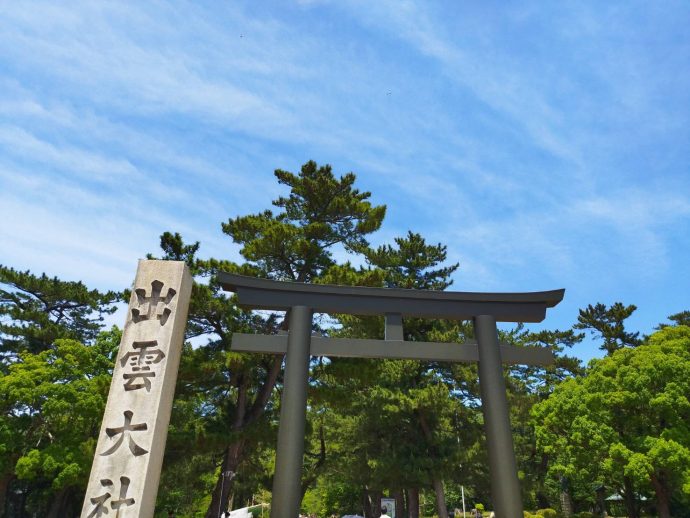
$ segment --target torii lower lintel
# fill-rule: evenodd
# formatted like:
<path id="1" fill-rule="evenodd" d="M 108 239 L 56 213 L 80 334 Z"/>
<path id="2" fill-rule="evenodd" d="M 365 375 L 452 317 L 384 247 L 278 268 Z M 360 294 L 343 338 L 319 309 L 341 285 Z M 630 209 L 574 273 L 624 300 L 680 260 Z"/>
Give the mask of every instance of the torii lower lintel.
<path id="1" fill-rule="evenodd" d="M 547 308 L 557 305 L 563 298 L 564 290 L 529 293 L 472 293 L 317 285 L 274 281 L 221 273 L 218 278 L 223 289 L 237 293 L 239 305 L 251 308 L 289 311 L 289 334 L 268 336 L 239 334 L 233 336 L 233 350 L 286 354 L 286 359 L 271 512 L 271 518 L 294 518 L 300 511 L 300 484 L 304 442 L 309 361 L 311 355 L 391 358 L 408 358 L 436 361 L 478 361 L 480 386 L 490 468 L 492 498 L 497 518 L 522 518 L 523 510 L 511 431 L 502 363 L 550 364 L 552 359 L 550 351 L 538 348 L 518 348 L 499 345 L 496 322 L 539 322 L 544 319 Z M 313 312 L 386 316 L 386 340 L 367 340 L 333 339 L 310 336 Z M 403 341 L 402 316 L 473 320 L 477 344 L 446 344 Z"/>
<path id="2" fill-rule="evenodd" d="M 464 343 L 413 342 L 400 340 L 349 339 L 310 336 L 310 356 L 323 356 L 357 358 L 404 359 L 446 362 L 479 362 L 478 343 Z M 275 354 L 286 354 L 288 347 L 288 336 L 233 333 L 231 350 L 239 352 L 249 352 Z M 548 366 L 554 362 L 552 350 L 542 347 L 517 347 L 499 344 L 501 363 Z"/>

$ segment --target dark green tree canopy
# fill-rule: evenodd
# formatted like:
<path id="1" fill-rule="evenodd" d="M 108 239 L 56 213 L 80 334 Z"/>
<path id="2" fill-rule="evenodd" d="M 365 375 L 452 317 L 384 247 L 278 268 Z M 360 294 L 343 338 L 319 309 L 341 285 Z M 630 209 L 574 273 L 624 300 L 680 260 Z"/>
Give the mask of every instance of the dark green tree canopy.
<path id="1" fill-rule="evenodd" d="M 332 258 L 332 246 L 341 245 L 349 252 L 359 252 L 369 245 L 364 237 L 380 228 L 386 209 L 385 205 L 373 206 L 368 200 L 370 193 L 353 188 L 356 177 L 352 172 L 336 179 L 329 165 L 319 167 L 315 162 L 310 161 L 303 165 L 299 174 L 276 169 L 275 175 L 279 182 L 290 187 L 290 195 L 273 200 L 273 205 L 284 210 L 274 215 L 270 209 L 255 215 L 232 218 L 222 225 L 223 231 L 242 246 L 241 253 L 247 260 L 256 264 L 267 276 L 281 280 L 308 282 L 335 263 Z"/>
<path id="2" fill-rule="evenodd" d="M 408 232 L 407 236 L 395 238 L 397 249 L 390 245 L 384 245 L 374 249 L 369 249 L 365 253 L 368 263 L 386 273 L 384 286 L 391 288 L 404 288 L 428 290 L 443 290 L 449 287 L 453 282 L 450 276 L 459 268 L 459 262 L 448 266 L 439 266 L 447 260 L 447 247 L 441 244 L 433 245 L 427 245 L 425 239 L 418 233 Z"/>
<path id="3" fill-rule="evenodd" d="M 669 316 L 668 318 L 676 325 L 682 325 L 690 327 L 690 311 L 686 310 Z"/>
<path id="4" fill-rule="evenodd" d="M 257 426 L 266 426 L 275 408 L 274 387 L 281 382 L 281 356 L 240 354 L 229 350 L 232 332 L 276 333 L 279 328 L 287 329 L 288 322 L 280 316 L 243 311 L 236 306 L 234 297 L 222 291 L 217 281 L 217 274 L 220 270 L 251 276 L 303 282 L 318 282 L 325 272 L 336 264 L 332 254 L 338 246 L 350 253 L 361 254 L 369 247 L 365 236 L 379 228 L 385 214 L 385 206 L 373 206 L 368 200 L 371 194 L 354 188 L 356 176 L 351 172 L 337 179 L 328 165 L 320 167 L 312 160 L 303 165 L 298 175 L 280 170 L 274 171 L 279 183 L 290 188 L 289 192 L 272 202 L 277 211 L 266 210 L 257 214 L 232 218 L 222 225 L 223 231 L 241 246 L 240 252 L 247 262 L 240 264 L 225 260 L 198 258 L 199 243 L 186 244 L 178 233 L 165 233 L 161 237 L 162 258 L 186 261 L 195 279 L 190 306 L 187 337 L 206 335 L 209 341 L 189 354 L 195 356 L 195 362 L 182 362 L 180 380 L 187 380 L 191 386 L 204 387 L 206 396 L 203 404 L 191 403 L 188 409 L 199 416 L 203 414 L 203 423 L 196 432 L 198 437 L 203 435 L 203 450 L 213 456 L 212 465 L 221 465 L 207 515 L 213 516 L 232 491 L 241 490 L 244 479 L 238 478 L 229 483 L 220 474 L 227 471 L 236 471 L 250 459 L 246 452 L 257 436 Z M 178 393 L 193 402 L 196 396 L 178 383 Z"/>
<path id="5" fill-rule="evenodd" d="M 533 411 L 539 448 L 553 457 L 550 469 L 553 476 L 565 474 L 582 494 L 591 494 L 591 483 L 597 482 L 627 493 L 653 490 L 657 497 L 659 516 L 668 517 L 671 500 L 675 498 L 682 500 L 687 508 L 690 489 L 690 328 L 683 326 L 668 326 L 651 336 L 643 347 L 622 349 L 603 359 L 592 361 L 585 376 L 571 379 L 561 384 L 548 399 L 536 405 Z"/>
<path id="6" fill-rule="evenodd" d="M 312 401 L 319 404 L 326 423 L 327 447 L 338 454 L 328 458 L 322 480 L 335 481 L 371 496 L 384 491 L 399 491 L 410 488 L 437 487 L 437 499 L 443 492 L 443 479 L 455 475 L 458 466 L 466 461 L 466 450 L 456 448 L 459 435 L 474 443 L 474 412 L 463 407 L 462 395 L 457 390 L 456 376 L 464 367 L 406 360 L 380 360 L 333 358 L 318 367 Z M 396 238 L 393 244 L 364 250 L 367 267 L 354 268 L 349 264 L 332 266 L 321 280 L 330 283 L 413 289 L 444 289 L 452 283 L 450 276 L 458 268 L 457 264 L 446 265 L 446 247 L 440 244 L 431 245 L 418 233 L 408 232 L 406 236 Z M 405 318 L 404 323 L 406 340 L 439 340 L 459 338 L 457 322 Z M 341 328 L 325 330 L 332 336 L 383 338 L 383 318 L 337 315 Z M 345 512 L 351 504 L 342 500 L 338 505 Z M 377 515 L 375 507 L 366 514 Z"/>
<path id="7" fill-rule="evenodd" d="M 111 291 L 103 293 L 96 290 L 89 290 L 82 282 L 62 281 L 55 277 L 51 278 L 44 274 L 37 276 L 27 271 L 22 272 L 9 267 L 0 265 L 0 355 L 6 360 L 23 351 L 37 353 L 51 347 L 58 338 L 73 339 L 86 344 L 92 343 L 99 332 L 104 315 L 116 311 L 115 303 L 122 299 L 122 293 Z"/>
<path id="8" fill-rule="evenodd" d="M 638 308 L 634 305 L 625 306 L 619 301 L 609 307 L 602 303 L 598 303 L 594 306 L 590 305 L 579 311 L 578 321 L 573 327 L 577 329 L 589 330 L 592 334 L 597 335 L 603 340 L 600 349 L 606 351 L 608 355 L 624 347 L 637 347 L 643 342 L 639 337 L 640 332 L 629 332 L 625 330 L 624 322 Z"/>
<path id="9" fill-rule="evenodd" d="M 690 327 L 690 311 L 686 310 L 668 316 L 668 320 L 674 323 L 670 325 L 682 325 Z M 669 326 L 669 324 L 661 323 L 656 329 L 662 329 Z"/>

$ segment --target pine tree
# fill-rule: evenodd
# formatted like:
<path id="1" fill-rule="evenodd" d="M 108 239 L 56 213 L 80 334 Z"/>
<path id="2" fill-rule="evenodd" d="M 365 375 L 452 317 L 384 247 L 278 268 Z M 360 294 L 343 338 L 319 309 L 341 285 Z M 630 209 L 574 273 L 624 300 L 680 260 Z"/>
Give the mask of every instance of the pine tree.
<path id="1" fill-rule="evenodd" d="M 96 290 L 89 290 L 82 282 L 63 281 L 55 277 L 51 278 L 44 274 L 37 276 L 27 271 L 22 272 L 0 264 L 0 368 L 6 368 L 9 363 L 17 360 L 17 355 L 22 352 L 38 353 L 52 347 L 57 339 L 62 338 L 72 339 L 88 345 L 94 341 L 102 326 L 103 316 L 112 313 L 116 310 L 115 303 L 122 300 L 122 294 L 114 291 L 100 292 Z"/>
<path id="2" fill-rule="evenodd" d="M 198 244 L 185 245 L 180 235 L 167 233 L 161 239 L 166 258 L 186 260 L 197 277 L 205 281 L 195 284 L 190 309 L 190 326 L 188 335 L 210 335 L 209 344 L 194 353 L 208 366 L 216 365 L 214 372 L 196 372 L 205 376 L 201 383 L 211 397 L 205 404 L 204 411 L 211 413 L 207 429 L 212 430 L 210 444 L 220 449 L 220 468 L 206 516 L 212 518 L 227 505 L 241 463 L 246 461 L 246 447 L 252 436 L 253 426 L 263 419 L 265 410 L 275 410 L 274 387 L 280 382 L 282 358 L 269 355 L 239 354 L 230 352 L 231 335 L 235 331 L 271 333 L 287 329 L 287 319 L 257 316 L 239 310 L 231 297 L 221 292 L 215 276 L 219 270 L 285 281 L 315 282 L 336 263 L 333 257 L 334 250 L 341 247 L 348 253 L 357 254 L 368 247 L 366 236 L 379 228 L 385 215 L 385 206 L 372 206 L 369 192 L 361 192 L 354 187 L 356 177 L 352 172 L 337 178 L 329 165 L 321 166 L 309 160 L 297 174 L 277 169 L 275 175 L 279 183 L 289 188 L 289 193 L 273 201 L 274 210 L 233 218 L 222 224 L 222 230 L 240 247 L 240 253 L 247 262 L 240 265 L 227 261 L 214 259 L 202 260 L 197 258 Z M 229 393 L 232 397 L 231 402 L 226 401 Z"/>
<path id="3" fill-rule="evenodd" d="M 590 305 L 579 311 L 578 321 L 573 327 L 577 329 L 589 330 L 592 334 L 597 335 L 604 342 L 600 345 L 600 349 L 606 351 L 608 355 L 624 347 L 637 347 L 643 342 L 639 337 L 639 332 L 626 332 L 624 322 L 638 308 L 634 305 L 624 306 L 621 302 L 616 302 L 610 307 L 598 302 L 595 306 Z"/>
<path id="4" fill-rule="evenodd" d="M 465 424 L 473 418 L 453 393 L 457 383 L 455 366 L 404 360 L 357 360 L 332 358 L 319 375 L 323 389 L 318 396 L 326 402 L 323 410 L 337 429 L 330 432 L 330 439 L 336 449 L 342 444 L 349 444 L 348 453 L 337 455 L 338 472 L 346 471 L 356 476 L 343 478 L 329 470 L 327 477 L 338 477 L 342 483 L 359 484 L 365 487 L 367 516 L 378 516 L 378 499 L 385 490 L 401 496 L 407 493 L 408 511 L 413 518 L 418 512 L 413 498 L 421 487 L 434 488 L 439 516 L 447 515 L 443 487 L 443 477 L 454 470 L 458 463 L 458 415 Z M 323 279 L 329 283 L 384 286 L 391 288 L 426 289 L 445 289 L 453 283 L 450 277 L 459 265 L 442 266 L 447 257 L 446 247 L 440 244 L 429 246 L 420 234 L 409 232 L 406 236 L 394 239 L 395 245 L 386 245 L 364 251 L 368 266 L 356 269 L 347 264 L 331 268 Z M 405 339 L 411 341 L 437 341 L 462 338 L 459 324 L 410 318 L 404 321 Z M 338 331 L 330 330 L 331 335 L 383 339 L 383 318 L 340 315 L 338 319 L 342 327 Z"/>
<path id="5" fill-rule="evenodd" d="M 106 380 L 112 368 L 112 340 L 100 334 L 104 315 L 111 314 L 116 308 L 115 303 L 122 300 L 122 294 L 114 291 L 102 292 L 88 289 L 82 282 L 65 281 L 0 265 L 0 409 L 0 517 L 5 509 L 7 495 L 21 495 L 22 502 L 13 512 L 24 513 L 26 505 L 44 511 L 49 516 L 59 516 L 62 509 L 80 499 L 79 490 L 90 468 L 92 451 L 86 445 L 96 434 L 108 384 Z M 61 419 L 59 414 L 67 415 L 67 409 L 79 408 L 79 414 L 72 420 Z"/>

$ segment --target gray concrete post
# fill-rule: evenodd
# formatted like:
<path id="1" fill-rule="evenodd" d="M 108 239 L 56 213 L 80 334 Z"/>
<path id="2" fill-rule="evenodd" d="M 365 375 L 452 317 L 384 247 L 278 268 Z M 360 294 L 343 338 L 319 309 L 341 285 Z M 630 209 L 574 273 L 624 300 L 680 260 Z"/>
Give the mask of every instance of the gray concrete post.
<path id="1" fill-rule="evenodd" d="M 523 508 L 513 444 L 508 406 L 495 318 L 491 315 L 482 315 L 474 318 L 475 334 L 478 342 L 479 364 L 479 378 L 490 471 L 491 491 L 494 508 L 497 518 L 523 518 Z"/>
<path id="2" fill-rule="evenodd" d="M 289 318 L 289 329 L 283 392 L 281 399 L 281 405 L 271 509 L 271 518 L 297 518 L 300 512 L 301 498 L 301 478 L 304 448 L 306 416 L 307 391 L 309 372 L 312 314 L 312 309 L 305 306 L 296 306 L 291 308 Z"/>

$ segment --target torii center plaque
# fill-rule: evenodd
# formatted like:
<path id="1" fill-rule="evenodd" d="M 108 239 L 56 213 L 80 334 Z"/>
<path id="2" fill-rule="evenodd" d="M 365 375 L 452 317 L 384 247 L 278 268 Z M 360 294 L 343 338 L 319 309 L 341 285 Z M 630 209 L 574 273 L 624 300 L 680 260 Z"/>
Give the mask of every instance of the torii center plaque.
<path id="1" fill-rule="evenodd" d="M 492 499 L 497 518 L 523 518 L 523 510 L 511 431 L 502 363 L 547 365 L 554 360 L 550 350 L 537 347 L 512 347 L 499 345 L 496 322 L 541 322 L 545 317 L 546 309 L 560 303 L 565 290 L 528 293 L 472 293 L 318 285 L 284 282 L 220 273 L 219 280 L 222 287 L 237 294 L 240 305 L 246 308 L 288 311 L 289 335 L 256 335 L 235 333 L 232 338 L 232 350 L 286 355 L 271 511 L 271 518 L 293 518 L 299 515 L 301 494 L 300 486 L 304 447 L 304 437 L 310 356 L 397 358 L 440 361 L 477 361 L 490 471 Z M 314 312 L 365 315 L 384 315 L 386 319 L 385 340 L 335 339 L 311 336 L 312 316 Z M 404 342 L 402 317 L 438 318 L 473 321 L 477 343 L 468 344 L 415 342 Z"/>

